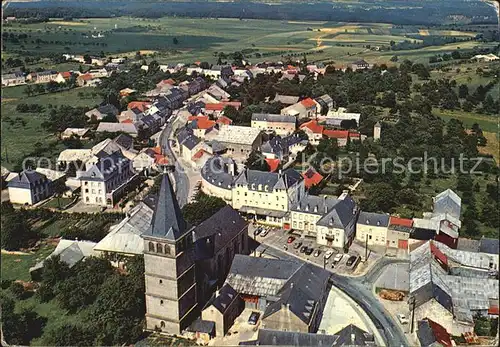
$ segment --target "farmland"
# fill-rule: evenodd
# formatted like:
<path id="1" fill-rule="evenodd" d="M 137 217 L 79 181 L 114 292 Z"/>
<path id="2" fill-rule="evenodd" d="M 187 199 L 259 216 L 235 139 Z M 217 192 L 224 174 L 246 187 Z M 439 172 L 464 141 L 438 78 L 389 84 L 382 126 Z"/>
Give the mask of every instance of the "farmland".
<path id="1" fill-rule="evenodd" d="M 108 55 L 146 50 L 158 51 L 155 58 L 161 62 L 182 62 L 205 61 L 215 63 L 219 52 L 229 53 L 237 51 L 250 51 L 249 59 L 259 54 L 266 58 L 276 60 L 292 52 L 299 56 L 307 52 L 309 60 L 335 61 L 341 63 L 347 63 L 353 60 L 353 56 L 369 58 L 376 62 L 388 62 L 395 53 L 391 51 L 370 50 L 369 47 L 389 47 L 391 43 L 410 42 L 417 44 L 427 37 L 451 37 L 461 40 L 471 40 L 481 31 L 476 27 L 463 26 L 463 30 L 451 30 L 420 28 L 416 26 L 394 26 L 390 24 L 373 23 L 365 24 L 357 23 L 280 21 L 276 20 L 193 18 L 173 18 L 167 17 L 156 19 L 120 17 L 110 18 L 75 19 L 72 21 L 52 20 L 48 22 L 31 24 L 8 23 L 3 30 L 11 35 L 28 34 L 28 39 L 18 41 L 5 40 L 6 52 L 10 57 L 21 56 L 31 53 L 46 55 L 55 53 L 98 54 L 102 52 Z M 456 49 L 471 49 L 475 47 L 492 47 L 494 44 L 464 41 L 451 44 L 396 52 L 403 57 L 423 62 L 433 54 L 450 52 Z"/>

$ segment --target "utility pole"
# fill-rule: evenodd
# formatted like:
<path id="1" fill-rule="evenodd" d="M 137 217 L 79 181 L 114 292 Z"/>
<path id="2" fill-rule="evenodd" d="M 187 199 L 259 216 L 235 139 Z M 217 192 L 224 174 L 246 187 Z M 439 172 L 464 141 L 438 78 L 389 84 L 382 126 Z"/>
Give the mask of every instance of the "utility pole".
<path id="1" fill-rule="evenodd" d="M 367 249 L 368 241 L 368 234 L 366 234 L 365 241 L 365 261 L 367 261 L 368 253 L 368 247 Z"/>
<path id="2" fill-rule="evenodd" d="M 326 266 L 327 260 L 325 256 L 323 258 L 323 269 L 326 269 Z"/>
<path id="3" fill-rule="evenodd" d="M 414 329 L 414 323 L 415 307 L 415 303 L 416 301 L 414 296 L 413 295 L 410 299 L 411 301 L 412 311 L 411 324 L 410 333 L 412 333 L 413 335 Z"/>

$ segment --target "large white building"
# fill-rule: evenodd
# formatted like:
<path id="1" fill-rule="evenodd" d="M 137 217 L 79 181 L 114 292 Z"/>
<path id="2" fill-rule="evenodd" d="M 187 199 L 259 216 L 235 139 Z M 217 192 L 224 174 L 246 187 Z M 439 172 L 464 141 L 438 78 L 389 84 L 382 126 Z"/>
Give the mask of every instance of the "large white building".
<path id="1" fill-rule="evenodd" d="M 345 192 L 337 199 L 308 195 L 303 197 L 300 201 L 291 208 L 291 215 L 292 229 L 300 233 L 305 236 L 315 237 L 318 244 L 334 247 L 341 248 L 349 247 L 353 240 L 356 232 L 357 208 L 355 202 Z"/>
<path id="2" fill-rule="evenodd" d="M 133 171 L 130 160 L 124 157 L 120 150 L 108 155 L 104 155 L 98 159 L 96 163 L 92 165 L 83 173 L 79 177 L 81 184 L 82 201 L 86 204 L 98 205 L 108 207 L 112 207 L 125 192 L 126 187 L 136 175 Z"/>

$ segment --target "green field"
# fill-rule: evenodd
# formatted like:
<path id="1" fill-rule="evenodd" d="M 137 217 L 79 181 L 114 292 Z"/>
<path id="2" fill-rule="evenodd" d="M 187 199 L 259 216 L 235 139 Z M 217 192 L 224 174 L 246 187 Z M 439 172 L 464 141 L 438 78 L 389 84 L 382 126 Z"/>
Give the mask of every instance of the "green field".
<path id="1" fill-rule="evenodd" d="M 413 26 L 403 27 L 394 27 L 390 24 L 370 23 L 301 22 L 297 21 L 175 18 L 146 19 L 140 18 L 121 17 L 109 19 L 76 19 L 72 21 L 54 21 L 32 24 L 10 24 L 3 29 L 7 32 L 15 34 L 28 33 L 28 40 L 17 43 L 4 41 L 7 53 L 11 56 L 21 55 L 25 52 L 55 53 L 96 54 L 102 51 L 109 55 L 120 53 L 134 53 L 140 50 L 157 51 L 155 59 L 163 63 L 206 61 L 214 63 L 218 52 L 230 53 L 247 49 L 256 53 L 265 54 L 265 59 L 278 60 L 289 53 L 310 53 L 310 60 L 334 60 L 340 63 L 352 62 L 354 55 L 361 55 L 371 62 L 388 62 L 395 52 L 379 52 L 366 49 L 366 45 L 389 46 L 391 41 L 399 42 L 407 40 L 421 41 L 408 36 L 413 35 L 427 36 L 432 35 L 461 37 L 474 36 L 475 32 L 428 30 Z M 417 50 L 396 52 L 407 58 L 425 61 L 428 57 L 437 53 L 451 52 L 459 46 L 465 49 L 480 45 L 478 42 L 467 42 L 441 47 L 429 47 Z M 100 33 L 105 37 L 92 38 Z M 174 45 L 174 38 L 179 41 Z M 41 39 L 44 43 L 36 42 Z"/>
<path id="2" fill-rule="evenodd" d="M 31 113 L 20 113 L 16 110 L 16 106 L 21 103 L 34 104 L 39 104 L 44 106 L 47 112 L 49 103 L 54 106 L 69 105 L 76 107 L 81 106 L 93 107 L 102 101 L 99 96 L 92 97 L 92 92 L 96 92 L 94 88 L 77 88 L 67 91 L 28 97 L 23 93 L 25 86 L 2 88 L 2 100 L 1 109 L 2 119 L 1 140 L 2 154 L 1 152 L 2 165 L 10 169 L 27 155 L 33 151 L 37 142 L 44 144 L 54 143 L 57 139 L 54 135 L 47 132 L 41 125 L 46 117 L 45 113 L 41 114 Z M 50 148 L 50 153 L 46 153 L 47 157 L 55 156 L 63 149 L 62 145 L 58 144 Z M 14 121 L 14 125 L 6 121 L 7 117 Z M 22 125 L 21 120 L 26 122 L 26 125 Z M 80 97 L 79 92 L 82 92 L 84 96 Z"/>

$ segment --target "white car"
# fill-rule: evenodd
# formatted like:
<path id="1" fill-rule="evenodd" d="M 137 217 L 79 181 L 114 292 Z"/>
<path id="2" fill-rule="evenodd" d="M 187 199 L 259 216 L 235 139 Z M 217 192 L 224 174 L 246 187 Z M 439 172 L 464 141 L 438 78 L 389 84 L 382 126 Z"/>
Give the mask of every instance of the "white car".
<path id="1" fill-rule="evenodd" d="M 341 261 L 342 257 L 343 259 L 343 254 L 340 253 L 338 254 L 334 257 L 333 263 L 336 264 Z"/>
<path id="2" fill-rule="evenodd" d="M 333 251 L 332 250 L 328 250 L 327 252 L 326 250 L 325 256 L 324 254 L 325 259 L 329 259 L 333 254 Z"/>
<path id="3" fill-rule="evenodd" d="M 269 229 L 264 229 L 259 235 L 262 237 L 264 237 L 269 233 Z"/>
<path id="4" fill-rule="evenodd" d="M 400 313 L 396 315 L 398 316 L 397 317 L 401 324 L 404 325 L 409 323 L 409 321 L 404 314 Z"/>

